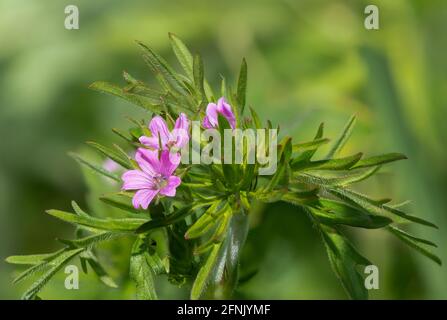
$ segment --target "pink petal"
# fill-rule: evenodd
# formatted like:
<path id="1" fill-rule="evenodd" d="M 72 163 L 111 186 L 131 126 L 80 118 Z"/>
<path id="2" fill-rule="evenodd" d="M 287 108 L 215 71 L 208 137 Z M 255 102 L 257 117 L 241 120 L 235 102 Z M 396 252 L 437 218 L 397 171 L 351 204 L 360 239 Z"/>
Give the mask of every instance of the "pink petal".
<path id="1" fill-rule="evenodd" d="M 125 172 L 122 176 L 123 184 L 122 189 L 125 190 L 135 190 L 147 188 L 152 188 L 154 185 L 153 179 L 145 173 L 143 171 L 135 170 L 130 170 Z"/>
<path id="2" fill-rule="evenodd" d="M 139 139 L 140 143 L 141 143 L 146 146 L 156 149 L 160 148 L 159 147 L 159 142 L 158 137 L 153 137 L 141 136 Z"/>
<path id="3" fill-rule="evenodd" d="M 178 153 L 174 153 L 166 150 L 167 151 L 162 151 L 160 158 L 160 162 L 159 173 L 160 173 L 165 176 L 171 176 L 178 166 L 180 161 L 180 156 Z"/>
<path id="4" fill-rule="evenodd" d="M 165 121 L 162 117 L 158 116 L 156 116 L 150 121 L 149 128 L 153 137 L 157 139 L 157 142 L 159 138 L 159 136 L 163 146 L 168 142 L 169 138 L 169 130 Z M 157 143 L 158 146 L 158 142 Z"/>
<path id="5" fill-rule="evenodd" d="M 189 135 L 187 130 L 180 128 L 179 129 L 175 129 L 171 132 L 171 136 L 170 140 L 175 142 L 174 146 L 179 149 L 180 149 L 189 143 Z"/>
<path id="6" fill-rule="evenodd" d="M 184 113 L 181 113 L 176 121 L 174 129 L 171 133 L 171 140 L 176 142 L 175 143 L 175 147 L 180 148 L 184 147 L 189 141 L 189 121 L 187 117 Z"/>
<path id="7" fill-rule="evenodd" d="M 207 124 L 210 125 L 209 129 L 218 125 L 218 114 L 217 105 L 214 103 L 209 103 L 207 106 L 206 113 L 206 117 L 204 120 L 206 119 Z"/>
<path id="8" fill-rule="evenodd" d="M 147 209 L 150 203 L 157 194 L 158 190 L 147 189 L 143 189 L 136 192 L 132 200 L 133 207 L 134 206 L 137 210 L 140 206 L 143 209 Z"/>
<path id="9" fill-rule="evenodd" d="M 203 127 L 207 129 L 209 129 L 213 128 L 213 127 L 210 122 L 208 118 L 208 116 L 206 116 L 203 118 L 202 125 Z"/>
<path id="10" fill-rule="evenodd" d="M 176 188 L 181 184 L 181 178 L 176 176 L 170 176 L 168 179 L 168 183 L 164 188 L 160 189 L 160 194 L 171 197 L 175 196 L 176 192 Z"/>
<path id="11" fill-rule="evenodd" d="M 189 129 L 189 121 L 187 117 L 184 113 L 180 113 L 179 117 L 177 119 L 175 124 L 174 129 L 182 129 L 188 131 Z"/>
<path id="12" fill-rule="evenodd" d="M 158 172 L 159 174 L 160 164 L 158 157 L 158 150 L 150 150 L 142 148 L 139 148 L 135 156 L 135 159 L 138 164 L 142 170 L 150 176 L 155 176 Z"/>
<path id="13" fill-rule="evenodd" d="M 218 102 L 217 109 L 219 113 L 221 113 L 228 121 L 232 129 L 236 128 L 235 127 L 235 116 L 230 105 L 225 101 L 224 97 L 223 97 L 218 100 Z"/>

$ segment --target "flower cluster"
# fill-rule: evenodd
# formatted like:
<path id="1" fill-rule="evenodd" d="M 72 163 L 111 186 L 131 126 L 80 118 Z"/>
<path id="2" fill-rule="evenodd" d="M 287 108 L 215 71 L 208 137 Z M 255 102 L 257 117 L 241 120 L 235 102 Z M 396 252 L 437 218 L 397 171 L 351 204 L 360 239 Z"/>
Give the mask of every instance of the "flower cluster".
<path id="1" fill-rule="evenodd" d="M 149 122 L 150 137 L 144 136 L 140 136 L 139 141 L 150 149 L 138 148 L 135 157 L 139 169 L 126 171 L 122 176 L 123 184 L 122 189 L 127 190 L 136 191 L 131 204 L 136 208 L 147 209 L 152 200 L 158 195 L 174 197 L 176 193 L 176 189 L 181 183 L 181 178 L 175 175 L 175 171 L 179 165 L 181 156 L 179 152 L 184 146 L 188 144 L 190 138 L 189 133 L 190 124 L 186 115 L 181 113 L 175 123 L 173 130 L 170 131 L 166 122 L 162 117 L 156 116 Z M 202 122 L 202 126 L 208 129 L 218 127 L 218 114 L 222 114 L 227 120 L 233 130 L 236 124 L 235 117 L 231 107 L 223 97 L 219 99 L 217 104 L 213 103 L 209 103 L 206 109 L 206 114 Z"/>

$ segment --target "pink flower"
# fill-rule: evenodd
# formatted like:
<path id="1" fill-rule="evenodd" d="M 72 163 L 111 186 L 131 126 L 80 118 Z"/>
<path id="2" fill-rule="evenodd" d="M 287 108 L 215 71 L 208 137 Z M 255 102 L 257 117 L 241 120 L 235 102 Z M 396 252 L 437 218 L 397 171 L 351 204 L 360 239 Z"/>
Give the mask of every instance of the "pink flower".
<path id="1" fill-rule="evenodd" d="M 218 100 L 217 105 L 214 103 L 208 103 L 206 111 L 206 115 L 204 118 L 202 123 L 203 127 L 208 129 L 218 127 L 218 114 L 222 114 L 228 121 L 232 129 L 235 129 L 236 122 L 234 114 L 230 105 L 225 101 L 224 97 L 222 97 Z"/>
<path id="2" fill-rule="evenodd" d="M 152 136 L 151 137 L 143 136 L 138 139 L 143 144 L 149 147 L 156 149 L 169 150 L 172 148 L 177 151 L 187 144 L 189 140 L 189 121 L 187 117 L 184 113 L 181 113 L 176 121 L 173 131 L 169 131 L 168 127 L 164 119 L 160 116 L 156 116 L 150 121 L 149 128 L 151 132 Z M 159 145 L 161 140 L 161 146 Z"/>
<path id="3" fill-rule="evenodd" d="M 123 183 L 122 190 L 137 190 L 132 201 L 133 206 L 137 209 L 140 207 L 146 209 L 157 194 L 170 197 L 174 197 L 176 193 L 176 188 L 181 184 L 181 178 L 173 174 L 179 164 L 173 163 L 170 159 L 170 152 L 166 150 L 161 152 L 160 159 L 158 156 L 158 151 L 139 148 L 136 154 L 135 159 L 141 170 L 130 170 L 125 172 L 122 176 Z"/>

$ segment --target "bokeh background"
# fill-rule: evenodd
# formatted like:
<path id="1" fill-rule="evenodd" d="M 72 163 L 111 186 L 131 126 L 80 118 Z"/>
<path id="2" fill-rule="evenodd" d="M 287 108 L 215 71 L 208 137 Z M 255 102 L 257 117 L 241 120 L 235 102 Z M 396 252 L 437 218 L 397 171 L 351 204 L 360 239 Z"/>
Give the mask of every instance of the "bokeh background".
<path id="1" fill-rule="evenodd" d="M 12 286 L 12 277 L 18 271 L 3 261 L 6 256 L 50 251 L 57 248 L 56 237 L 70 237 L 73 231 L 71 227 L 46 215 L 43 210 L 50 208 L 68 209 L 72 198 L 102 214 L 107 214 L 104 208 L 91 201 L 104 182 L 92 177 L 67 156 L 68 151 L 83 151 L 83 141 L 94 139 L 103 143 L 117 142 L 111 127 L 127 127 L 125 116 L 146 116 L 125 102 L 89 90 L 88 85 L 98 79 L 122 84 L 121 73 L 125 69 L 138 78 L 150 81 L 150 73 L 140 56 L 134 40 L 143 41 L 174 62 L 167 34 L 173 32 L 182 38 L 192 50 L 203 54 L 208 80 L 217 87 L 221 74 L 235 80 L 242 57 L 246 57 L 249 65 L 248 101 L 264 119 L 270 119 L 297 140 L 311 139 L 320 121 L 325 121 L 328 137 L 335 136 L 352 113 L 358 114 L 358 124 L 345 152 L 363 151 L 368 155 L 394 151 L 408 154 L 409 160 L 391 165 L 358 188 L 376 197 L 391 196 L 397 201 L 412 200 L 409 210 L 414 214 L 434 221 L 440 226 L 439 230 L 413 228 L 413 232 L 438 242 L 437 254 L 447 263 L 447 185 L 447 151 L 445 147 L 447 136 L 447 64 L 446 59 L 447 3 L 443 0 L 395 0 L 391 1 L 331 0 L 176 1 L 44 0 L 39 1 L 1 0 L 0 8 L 0 299 L 17 299 L 27 284 Z M 239 289 L 236 297 L 258 299 L 346 299 L 345 295 L 327 260 L 324 247 L 306 217 L 294 208 L 283 203 L 260 208 L 247 244 L 245 263 L 259 273 Z M 380 289 L 371 292 L 371 298 L 393 299 L 447 299 L 447 272 L 382 231 L 360 231 L 352 235 L 361 252 L 376 264 L 380 271 Z M 65 299 L 125 299 L 133 297 L 132 287 L 126 279 L 128 251 L 123 243 L 110 247 L 113 253 L 103 257 L 109 271 L 120 285 L 121 289 L 110 289 L 92 277 L 81 274 L 79 291 L 63 290 L 63 272 L 41 293 L 42 298 Z M 367 4 L 377 4 L 380 10 L 380 31 L 365 31 L 363 10 Z M 70 4 L 77 5 L 80 11 L 80 30 L 64 29 L 64 7 Z M 163 297 L 187 297 L 162 281 L 159 286 Z"/>

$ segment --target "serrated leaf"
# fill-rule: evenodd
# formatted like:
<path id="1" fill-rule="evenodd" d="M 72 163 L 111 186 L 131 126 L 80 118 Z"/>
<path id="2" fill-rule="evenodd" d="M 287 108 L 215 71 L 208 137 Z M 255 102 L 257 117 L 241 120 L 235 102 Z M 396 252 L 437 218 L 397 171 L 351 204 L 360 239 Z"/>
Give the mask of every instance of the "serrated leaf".
<path id="1" fill-rule="evenodd" d="M 16 284 L 20 282 L 45 269 L 48 265 L 49 264 L 45 261 L 38 264 L 36 264 L 31 267 L 27 269 L 21 273 L 13 280 L 13 284 Z"/>
<path id="2" fill-rule="evenodd" d="M 65 263 L 71 259 L 71 258 L 84 250 L 84 248 L 79 248 L 81 249 L 68 250 L 59 255 L 55 259 L 48 263 L 51 268 L 46 272 L 36 281 L 32 285 L 23 295 L 22 298 L 24 300 L 32 300 L 35 296 L 47 283 L 62 267 Z"/>
<path id="3" fill-rule="evenodd" d="M 67 245 L 70 247 L 77 248 L 89 248 L 101 242 L 107 241 L 126 235 L 125 233 L 111 232 L 104 232 L 92 235 L 83 238 L 72 240 L 61 239 L 57 239 L 58 241 Z"/>
<path id="4" fill-rule="evenodd" d="M 153 300 L 157 299 L 154 281 L 154 274 L 151 269 L 146 258 L 147 253 L 146 250 L 147 249 L 144 243 L 144 238 L 138 238 L 135 242 L 133 246 L 130 261 L 130 278 L 135 282 L 136 288 L 136 298 L 139 300 Z"/>
<path id="5" fill-rule="evenodd" d="M 202 104 L 206 102 L 206 97 L 204 89 L 204 73 L 203 62 L 199 54 L 194 57 L 193 72 L 193 73 L 195 89 L 199 95 L 199 98 Z"/>
<path id="6" fill-rule="evenodd" d="M 192 80 L 193 78 L 193 59 L 192 55 L 187 47 L 177 36 L 172 33 L 169 33 L 169 36 L 174 53 L 188 77 Z"/>

